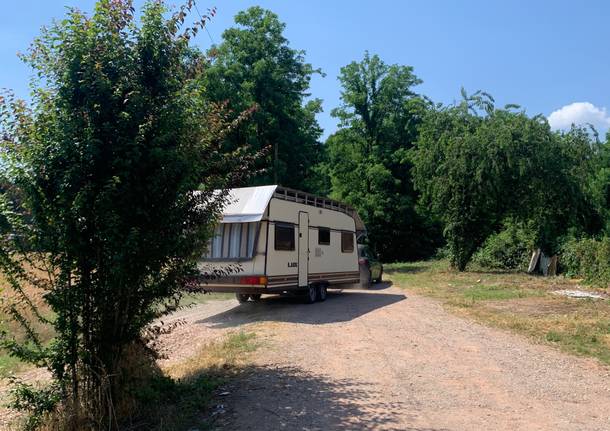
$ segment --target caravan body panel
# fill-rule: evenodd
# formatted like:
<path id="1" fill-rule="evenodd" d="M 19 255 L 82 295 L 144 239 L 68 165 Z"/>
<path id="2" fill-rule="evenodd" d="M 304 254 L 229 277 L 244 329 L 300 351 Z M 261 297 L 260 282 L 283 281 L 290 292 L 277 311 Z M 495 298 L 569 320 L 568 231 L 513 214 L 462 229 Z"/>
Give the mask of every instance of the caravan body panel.
<path id="1" fill-rule="evenodd" d="M 206 256 L 199 263 L 200 271 L 205 272 L 220 268 L 239 267 L 238 272 L 208 282 L 209 291 L 269 293 L 305 288 L 311 283 L 332 286 L 359 283 L 359 270 L 356 240 L 357 222 L 362 223 L 345 211 L 321 206 L 322 197 L 313 202 L 310 194 L 300 199 L 297 191 L 293 200 L 287 200 L 285 195 L 276 191 L 271 195 L 262 211 L 260 203 L 249 205 L 258 209 L 259 215 L 233 213 L 224 215 Z M 261 277 L 257 283 L 251 283 L 256 276 Z M 241 197 L 254 195 L 240 192 Z M 233 204 L 231 208 L 238 208 L 241 204 Z M 257 233 L 251 233 L 254 225 Z"/>

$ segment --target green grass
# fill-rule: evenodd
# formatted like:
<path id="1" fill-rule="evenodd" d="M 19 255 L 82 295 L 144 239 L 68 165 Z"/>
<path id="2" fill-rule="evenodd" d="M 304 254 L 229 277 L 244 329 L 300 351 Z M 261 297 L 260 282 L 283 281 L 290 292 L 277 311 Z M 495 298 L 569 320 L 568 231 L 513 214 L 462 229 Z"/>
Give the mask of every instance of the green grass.
<path id="1" fill-rule="evenodd" d="M 20 371 L 26 368 L 26 364 L 25 364 L 18 359 L 11 356 L 3 352 L 0 356 L 0 378 L 4 378 L 12 374 Z"/>
<path id="2" fill-rule="evenodd" d="M 465 299 L 469 299 L 473 301 L 502 300 L 531 297 L 536 296 L 544 296 L 544 292 L 534 289 L 515 288 L 511 286 L 493 285 L 474 285 L 476 286 L 469 287 L 464 290 L 463 295 Z"/>
<path id="3" fill-rule="evenodd" d="M 222 350 L 228 353 L 235 354 L 241 354 L 253 352 L 257 349 L 258 345 L 255 341 L 256 333 L 240 331 L 229 335 L 222 345 Z"/>
<path id="4" fill-rule="evenodd" d="M 570 353 L 597 358 L 606 364 L 610 364 L 610 301 L 568 298 L 552 294 L 553 290 L 583 288 L 574 281 L 560 277 L 543 277 L 514 272 L 490 271 L 481 270 L 461 272 L 453 271 L 446 260 L 388 264 L 384 269 L 387 276 L 394 284 L 419 294 L 435 298 L 441 302 L 452 312 L 478 321 L 485 324 L 527 335 L 539 342 L 550 344 Z"/>

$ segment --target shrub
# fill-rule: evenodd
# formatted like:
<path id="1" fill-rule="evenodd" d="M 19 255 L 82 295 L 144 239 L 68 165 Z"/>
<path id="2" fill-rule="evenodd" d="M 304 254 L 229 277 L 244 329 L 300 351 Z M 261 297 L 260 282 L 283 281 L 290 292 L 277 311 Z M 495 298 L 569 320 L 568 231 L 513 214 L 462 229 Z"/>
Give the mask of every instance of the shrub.
<path id="1" fill-rule="evenodd" d="M 214 192 L 240 182 L 251 172 L 251 159 L 242 148 L 228 153 L 223 147 L 223 140 L 243 116 L 208 102 L 201 77 L 208 60 L 189 41 L 205 23 L 206 15 L 192 27 L 183 26 L 192 1 L 171 16 L 163 1 L 147 1 L 138 19 L 130 0 L 99 0 L 92 17 L 71 8 L 66 18 L 45 29 L 24 58 L 35 70 L 31 106 L 9 95 L 0 98 L 0 270 L 14 298 L 1 305 L 23 327 L 24 340 L 9 332 L 0 333 L 0 345 L 15 357 L 50 370 L 52 385 L 45 389 L 17 385 L 15 406 L 31 412 L 30 427 L 58 418 L 61 430 L 116 429 L 123 418 L 121 406 L 130 405 L 129 390 L 143 376 L 132 357 L 153 355 L 151 348 L 142 349 L 150 323 L 163 313 L 174 310 L 183 294 L 197 288 L 197 259 L 202 254 L 227 194 Z M 53 327 L 55 338 L 49 343 L 44 343 L 29 317 Z M 24 286 L 34 288 L 50 310 L 50 318 L 42 314 Z"/>
<path id="2" fill-rule="evenodd" d="M 526 270 L 535 241 L 533 232 L 520 224 L 508 222 L 502 231 L 489 237 L 477 252 L 473 258 L 474 263 L 486 268 L 492 269 L 511 270 Z"/>
<path id="3" fill-rule="evenodd" d="M 567 275 L 582 277 L 588 282 L 600 285 L 606 287 L 610 287 L 610 237 L 604 237 L 600 239 L 587 238 L 583 239 L 571 239 L 565 242 L 561 249 L 560 269 Z"/>

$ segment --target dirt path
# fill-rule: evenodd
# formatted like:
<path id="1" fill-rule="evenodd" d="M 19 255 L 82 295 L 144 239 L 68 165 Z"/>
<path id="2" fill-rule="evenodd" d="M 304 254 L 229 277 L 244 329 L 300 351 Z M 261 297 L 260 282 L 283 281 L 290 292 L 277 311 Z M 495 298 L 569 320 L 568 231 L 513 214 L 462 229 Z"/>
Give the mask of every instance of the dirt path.
<path id="1" fill-rule="evenodd" d="M 190 310 L 190 322 L 179 330 L 189 332 L 190 347 L 209 336 L 259 321 L 257 329 L 265 344 L 254 357 L 254 366 L 228 387 L 231 394 L 220 399 L 227 411 L 217 423 L 221 429 L 236 430 L 598 430 L 610 430 L 610 371 L 595 361 L 569 356 L 546 346 L 536 345 L 521 337 L 485 327 L 449 314 L 433 301 L 387 285 L 368 291 L 354 290 L 332 295 L 323 303 L 304 305 L 295 300 L 272 297 L 240 306 L 235 301 L 223 301 Z M 180 355 L 181 347 L 172 346 L 173 353 Z M 178 332 L 172 339 L 183 339 Z M 202 339 L 193 334 L 206 334 Z"/>
<path id="2" fill-rule="evenodd" d="M 523 337 L 482 326 L 447 313 L 438 303 L 385 284 L 370 290 L 349 290 L 330 295 L 326 302 L 306 305 L 296 299 L 269 297 L 258 302 L 239 305 L 234 300 L 212 301 L 180 312 L 165 321 L 185 322 L 159 341 L 169 358 L 163 361 L 166 368 L 183 361 L 209 342 L 235 330 L 255 330 L 262 345 L 252 358 L 253 363 L 224 389 L 228 394 L 215 401 L 223 406 L 215 424 L 219 429 L 263 431 L 278 430 L 553 430 L 610 430 L 610 370 L 595 361 L 566 355 L 547 346 L 533 344 Z"/>

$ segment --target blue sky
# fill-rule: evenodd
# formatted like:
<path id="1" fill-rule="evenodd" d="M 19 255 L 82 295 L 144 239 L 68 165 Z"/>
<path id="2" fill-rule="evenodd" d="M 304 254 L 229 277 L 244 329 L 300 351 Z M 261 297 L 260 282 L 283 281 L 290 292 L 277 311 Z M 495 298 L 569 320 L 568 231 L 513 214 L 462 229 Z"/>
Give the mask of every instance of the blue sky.
<path id="1" fill-rule="evenodd" d="M 200 11 L 216 5 L 218 13 L 209 26 L 212 39 L 219 43 L 223 29 L 231 25 L 235 12 L 256 4 L 272 10 L 287 24 L 286 35 L 294 48 L 305 49 L 307 60 L 327 74 L 325 78 L 315 77 L 312 83 L 312 96 L 323 98 L 325 112 L 318 117 L 326 136 L 336 128 L 336 121 L 330 117 L 330 110 L 339 104 L 340 90 L 337 75 L 344 64 L 361 59 L 365 50 L 379 54 L 385 62 L 412 65 L 417 75 L 425 82 L 417 89 L 437 102 L 450 103 L 459 98 L 461 85 L 471 92 L 482 89 L 492 94 L 498 104 L 518 103 L 531 115 L 545 114 L 555 128 L 567 127 L 572 122 L 592 122 L 604 133 L 610 124 L 610 69 L 610 58 L 606 52 L 610 37 L 610 2 L 601 0 L 578 2 L 564 0 L 530 1 L 429 0 L 393 1 L 331 1 L 327 0 L 299 1 L 278 0 L 272 1 L 197 0 Z M 63 16 L 67 5 L 76 6 L 86 11 L 92 11 L 94 0 L 23 0 L 3 2 L 0 20 L 0 87 L 11 88 L 21 97 L 27 97 L 29 69 L 16 58 L 17 51 L 24 51 L 43 25 Z M 207 34 L 201 32 L 196 43 L 207 48 L 211 42 Z M 136 0 L 136 6 L 142 5 L 142 0 Z M 178 0 L 169 3 L 180 4 Z"/>

